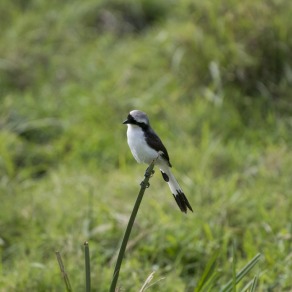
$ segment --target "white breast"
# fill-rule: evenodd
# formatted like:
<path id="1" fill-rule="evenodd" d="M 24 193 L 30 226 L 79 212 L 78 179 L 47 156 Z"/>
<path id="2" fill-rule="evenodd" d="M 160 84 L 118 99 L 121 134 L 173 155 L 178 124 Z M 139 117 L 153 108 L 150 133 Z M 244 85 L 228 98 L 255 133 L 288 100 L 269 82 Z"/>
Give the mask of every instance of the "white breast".
<path id="1" fill-rule="evenodd" d="M 134 157 L 138 163 L 144 163 L 149 164 L 155 159 L 158 157 L 158 152 L 153 149 L 149 147 L 145 140 L 144 133 L 142 129 L 139 126 L 128 124 L 127 135 L 128 144 L 132 153 Z"/>

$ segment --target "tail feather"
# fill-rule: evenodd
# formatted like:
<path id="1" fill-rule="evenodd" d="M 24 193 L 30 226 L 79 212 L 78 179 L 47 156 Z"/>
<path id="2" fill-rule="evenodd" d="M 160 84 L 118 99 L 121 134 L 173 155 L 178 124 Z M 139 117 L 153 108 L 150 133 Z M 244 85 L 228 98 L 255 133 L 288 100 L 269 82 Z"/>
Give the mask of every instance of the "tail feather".
<path id="1" fill-rule="evenodd" d="M 177 204 L 182 212 L 187 213 L 187 209 L 188 209 L 193 212 L 193 210 L 185 195 L 182 190 L 174 176 L 171 172 L 170 169 L 164 170 L 161 169 L 161 171 L 163 178 L 168 184 Z"/>
<path id="2" fill-rule="evenodd" d="M 185 195 L 182 191 L 179 190 L 177 194 L 175 195 L 173 194 L 174 197 L 179 207 L 182 212 L 187 213 L 187 208 L 191 211 L 193 212 L 193 210 Z"/>

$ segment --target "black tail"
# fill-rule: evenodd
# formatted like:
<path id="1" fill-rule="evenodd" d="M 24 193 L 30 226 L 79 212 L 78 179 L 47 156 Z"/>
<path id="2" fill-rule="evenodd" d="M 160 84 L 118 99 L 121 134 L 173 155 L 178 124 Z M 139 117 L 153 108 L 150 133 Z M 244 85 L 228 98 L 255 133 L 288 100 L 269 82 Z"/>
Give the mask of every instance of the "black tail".
<path id="1" fill-rule="evenodd" d="M 183 192 L 180 190 L 178 190 L 176 195 L 173 194 L 173 195 L 175 199 L 177 204 L 182 212 L 187 213 L 187 208 L 191 211 L 193 212 L 193 210 L 191 206 Z"/>

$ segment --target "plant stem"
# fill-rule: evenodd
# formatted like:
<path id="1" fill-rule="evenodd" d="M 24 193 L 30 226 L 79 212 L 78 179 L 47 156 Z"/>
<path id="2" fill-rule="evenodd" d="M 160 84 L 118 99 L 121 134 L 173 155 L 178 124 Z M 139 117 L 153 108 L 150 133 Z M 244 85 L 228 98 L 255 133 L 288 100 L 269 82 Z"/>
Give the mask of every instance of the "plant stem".
<path id="1" fill-rule="evenodd" d="M 142 201 L 145 190 L 149 187 L 149 180 L 153 172 L 153 170 L 155 163 L 155 159 L 149 166 L 146 171 L 144 176 L 145 176 L 144 180 L 140 183 L 141 187 L 132 212 L 125 232 L 119 252 L 115 268 L 113 275 L 112 281 L 109 292 L 115 292 L 117 281 L 118 281 L 119 273 L 122 262 L 125 252 L 128 240 L 135 220 L 141 201 Z"/>
<path id="2" fill-rule="evenodd" d="M 64 280 L 66 286 L 66 290 L 69 292 L 73 291 L 72 290 L 71 284 L 70 283 L 69 278 L 65 270 L 65 268 L 62 260 L 61 255 L 59 251 L 56 251 L 55 253 L 58 261 L 62 276 Z"/>
<path id="3" fill-rule="evenodd" d="M 85 270 L 86 282 L 85 280 L 86 286 L 86 292 L 90 292 L 91 290 L 91 286 L 90 269 L 90 263 L 89 246 L 87 240 L 85 243 L 84 241 L 85 257 Z"/>

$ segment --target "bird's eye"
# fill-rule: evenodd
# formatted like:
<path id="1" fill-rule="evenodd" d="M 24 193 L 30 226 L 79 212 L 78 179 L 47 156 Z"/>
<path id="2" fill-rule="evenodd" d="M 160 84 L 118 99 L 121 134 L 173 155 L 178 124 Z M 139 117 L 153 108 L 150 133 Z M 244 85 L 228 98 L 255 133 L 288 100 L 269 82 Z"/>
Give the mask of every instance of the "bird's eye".
<path id="1" fill-rule="evenodd" d="M 133 118 L 133 116 L 129 114 L 128 116 L 128 120 L 129 122 L 134 124 L 138 122 Z"/>

